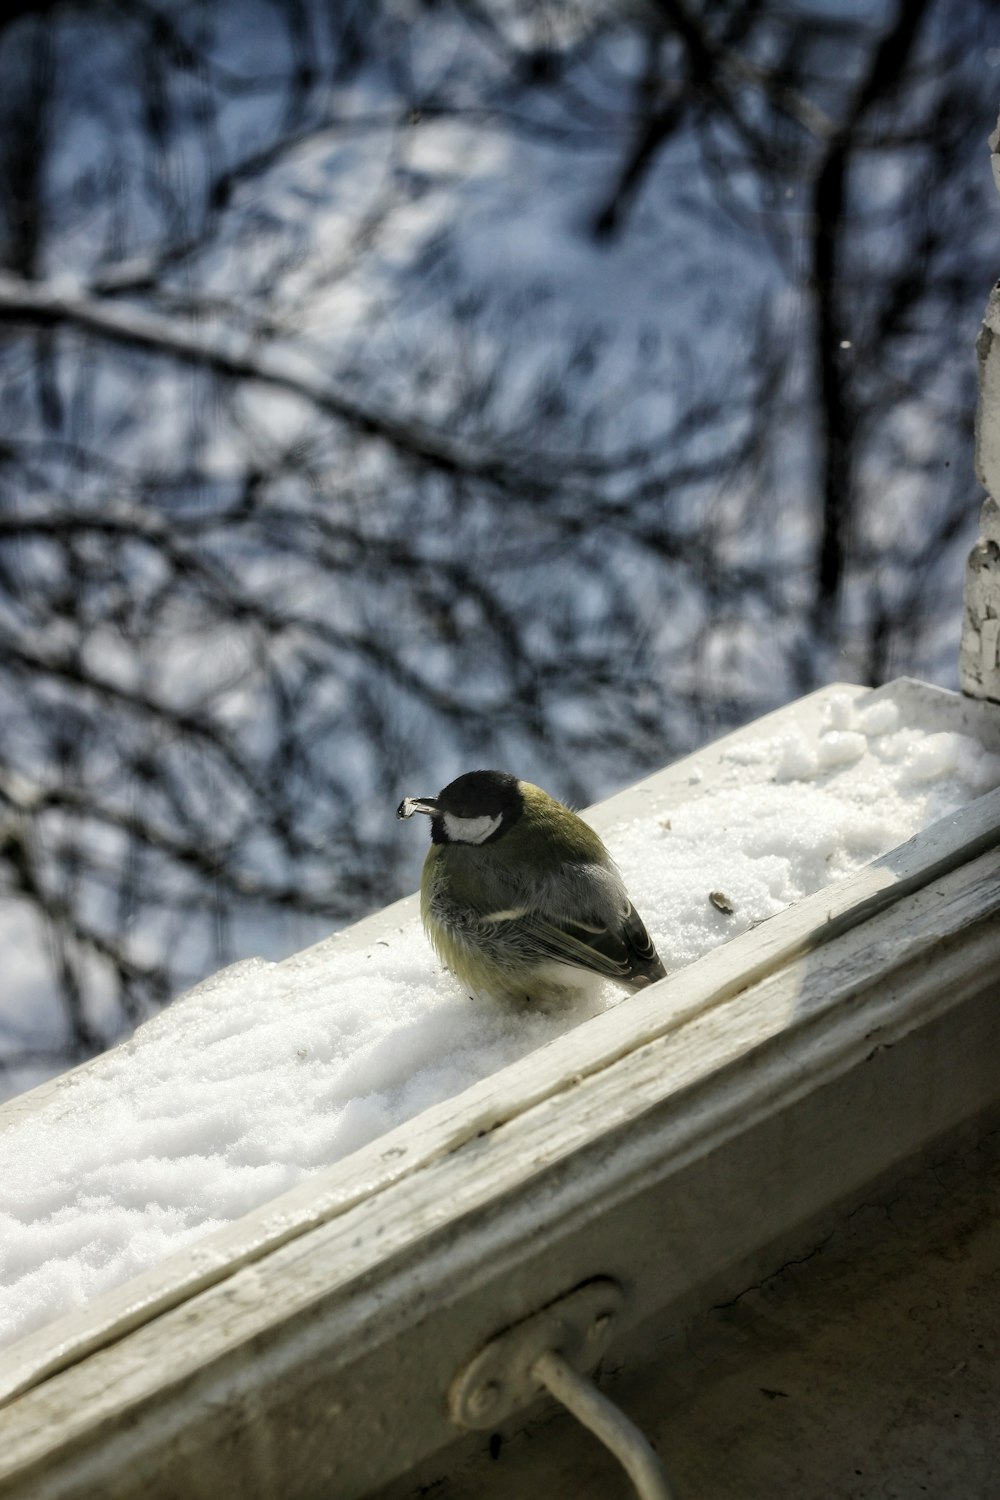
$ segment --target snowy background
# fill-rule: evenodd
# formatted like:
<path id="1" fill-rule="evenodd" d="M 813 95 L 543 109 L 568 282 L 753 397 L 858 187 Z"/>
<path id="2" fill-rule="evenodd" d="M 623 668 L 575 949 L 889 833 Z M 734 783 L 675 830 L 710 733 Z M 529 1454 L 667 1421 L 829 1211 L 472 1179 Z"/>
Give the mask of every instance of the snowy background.
<path id="1" fill-rule="evenodd" d="M 955 685 L 963 559 L 975 536 L 978 494 L 971 467 L 975 332 L 996 268 L 997 212 L 985 140 L 997 117 L 1000 45 L 988 0 L 762 4 L 370 0 L 277 5 L 231 0 L 94 7 L 72 1 L 7 8 L 0 32 L 0 1092 L 11 1092 L 102 1049 L 191 983 L 238 957 L 279 958 L 414 887 L 422 851 L 392 817 L 403 792 L 431 792 L 477 764 L 510 769 L 579 804 L 592 802 L 699 743 L 827 680 L 881 681 L 904 672 Z"/>

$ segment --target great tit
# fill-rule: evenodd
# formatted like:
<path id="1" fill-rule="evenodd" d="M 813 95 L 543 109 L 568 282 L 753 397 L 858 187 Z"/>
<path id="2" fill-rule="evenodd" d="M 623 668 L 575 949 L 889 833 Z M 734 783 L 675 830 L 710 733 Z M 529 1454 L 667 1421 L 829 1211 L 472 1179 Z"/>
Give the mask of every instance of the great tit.
<path id="1" fill-rule="evenodd" d="M 439 957 L 463 984 L 498 998 L 547 1001 L 565 997 L 597 976 L 637 989 L 664 977 L 665 970 L 602 839 L 575 813 L 536 786 L 497 770 L 476 770 L 456 778 L 435 797 L 404 797 L 396 812 L 399 819 L 421 812 L 431 817 L 431 844 L 421 877 L 421 915 L 426 932 Z"/>

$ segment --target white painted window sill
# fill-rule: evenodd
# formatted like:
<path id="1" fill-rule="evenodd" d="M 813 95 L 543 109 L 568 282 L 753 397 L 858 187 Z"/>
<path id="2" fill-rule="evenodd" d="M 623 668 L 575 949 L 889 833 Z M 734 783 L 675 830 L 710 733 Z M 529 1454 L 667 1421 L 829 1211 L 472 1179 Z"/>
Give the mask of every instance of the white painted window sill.
<path id="1" fill-rule="evenodd" d="M 1000 792 L 993 792 L 852 876 L 794 905 L 647 991 L 387 1135 L 275 1201 L 0 1355 L 1 1496 L 308 1496 L 360 1497 L 394 1481 L 456 1440 L 445 1397 L 457 1370 L 493 1335 L 593 1276 L 612 1276 L 625 1291 L 622 1337 L 675 1325 L 706 1288 L 735 1290 L 785 1257 L 816 1224 L 938 1140 L 1000 1107 Z M 640 812 L 653 794 L 684 801 L 696 768 L 705 784 L 735 741 L 820 716 L 830 688 L 699 752 L 591 811 L 599 830 Z M 1000 750 L 1000 709 L 905 681 L 884 688 L 923 729 L 959 729 Z M 412 897 L 329 941 L 364 946 L 411 912 Z M 56 1080 L 0 1109 L 0 1126 L 57 1099 L 66 1081 Z"/>

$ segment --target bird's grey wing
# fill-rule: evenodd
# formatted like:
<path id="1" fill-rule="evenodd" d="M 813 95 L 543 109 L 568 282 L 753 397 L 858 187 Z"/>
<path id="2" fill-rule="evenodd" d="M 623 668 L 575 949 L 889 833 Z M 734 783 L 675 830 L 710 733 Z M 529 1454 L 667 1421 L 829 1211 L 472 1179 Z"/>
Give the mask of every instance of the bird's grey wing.
<path id="1" fill-rule="evenodd" d="M 652 979 L 662 977 L 663 971 L 654 946 L 640 917 L 630 902 L 618 921 L 613 923 L 563 918 L 557 921 L 534 916 L 525 918 L 522 929 L 527 931 L 539 956 L 585 968 L 614 979 L 630 981 L 640 978 Z"/>
<path id="2" fill-rule="evenodd" d="M 648 981 L 663 977 L 664 971 L 646 929 L 615 872 L 593 866 L 584 889 L 572 893 L 574 900 L 550 904 L 495 913 L 496 917 L 516 922 L 518 941 L 525 956 L 569 964 L 624 982 Z M 574 916 L 565 909 L 571 903 Z"/>

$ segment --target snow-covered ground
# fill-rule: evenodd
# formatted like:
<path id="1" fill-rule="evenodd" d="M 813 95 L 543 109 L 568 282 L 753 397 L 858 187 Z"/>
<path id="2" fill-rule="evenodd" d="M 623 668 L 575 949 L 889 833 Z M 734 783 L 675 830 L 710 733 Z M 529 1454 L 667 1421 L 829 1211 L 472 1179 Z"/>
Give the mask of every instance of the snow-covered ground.
<path id="1" fill-rule="evenodd" d="M 326 944 L 283 966 L 253 959 L 219 974 L 140 1029 L 129 1042 L 95 1062 L 35 1113 L 0 1134 L 0 1339 L 13 1340 L 100 1294 L 398 1125 L 628 996 L 612 985 L 568 1008 L 525 1011 L 470 998 L 436 963 L 416 919 L 366 949 Z M 697 770 L 680 805 L 654 800 L 646 817 L 613 828 L 607 839 L 670 974 L 786 905 L 844 876 L 1000 783 L 1000 758 L 962 734 L 901 728 L 897 706 L 887 698 L 857 709 L 846 695 L 832 700 L 820 732 L 793 728 L 735 742 L 702 790 Z"/>

